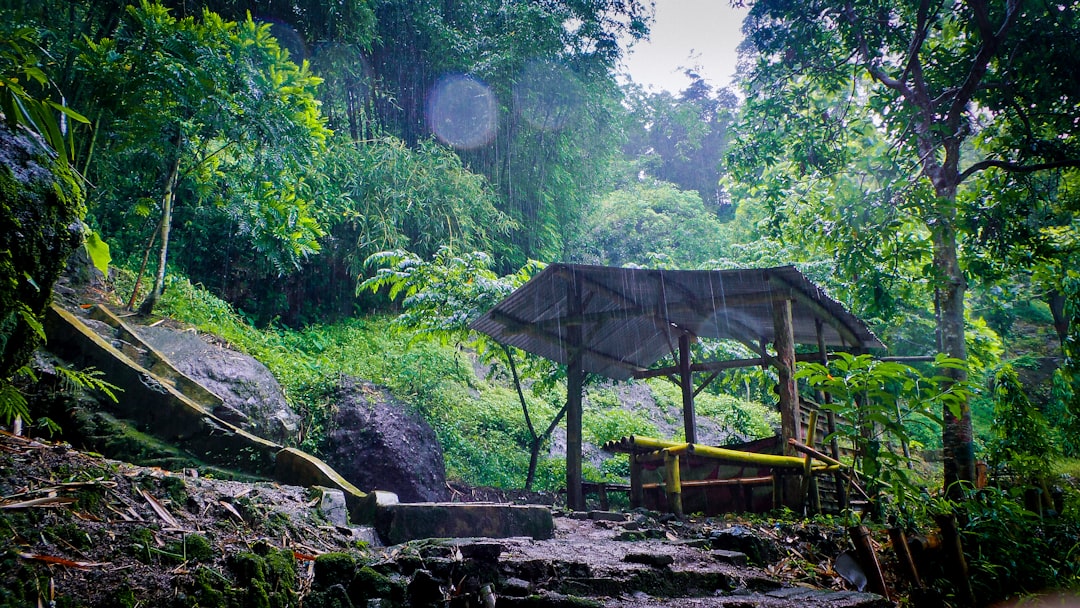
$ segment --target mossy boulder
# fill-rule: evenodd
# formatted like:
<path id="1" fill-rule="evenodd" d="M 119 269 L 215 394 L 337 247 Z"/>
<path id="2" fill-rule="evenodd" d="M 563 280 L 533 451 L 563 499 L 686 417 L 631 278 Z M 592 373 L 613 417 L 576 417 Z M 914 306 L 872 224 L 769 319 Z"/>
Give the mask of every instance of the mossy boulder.
<path id="1" fill-rule="evenodd" d="M 8 379 L 29 361 L 34 349 L 41 343 L 40 322 L 51 299 L 52 286 L 63 272 L 69 256 L 82 242 L 85 210 L 79 181 L 69 169 L 54 162 L 42 145 L 28 135 L 15 132 L 0 123 L 0 381 Z"/>
<path id="2" fill-rule="evenodd" d="M 284 608 L 298 605 L 296 562 L 292 553 L 284 549 L 275 549 L 264 543 L 256 543 L 250 552 L 242 552 L 229 557 L 228 564 L 237 581 L 236 586 L 228 590 L 227 595 L 231 595 L 229 605 L 241 608 Z"/>

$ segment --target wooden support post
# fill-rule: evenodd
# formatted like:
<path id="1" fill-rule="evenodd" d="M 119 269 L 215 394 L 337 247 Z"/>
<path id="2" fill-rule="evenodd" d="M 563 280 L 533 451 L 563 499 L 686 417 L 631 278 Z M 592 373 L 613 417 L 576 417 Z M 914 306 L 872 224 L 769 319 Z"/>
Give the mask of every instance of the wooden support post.
<path id="1" fill-rule="evenodd" d="M 566 416 L 567 432 L 567 469 L 566 473 L 567 495 L 568 507 L 575 510 L 584 510 L 585 506 L 581 483 L 582 479 L 582 394 L 583 374 L 581 367 L 579 354 L 573 354 L 568 362 L 567 377 L 567 396 L 568 404 Z"/>
<path id="2" fill-rule="evenodd" d="M 644 502 L 642 472 L 642 467 L 637 458 L 636 449 L 629 454 L 630 466 L 630 504 L 631 508 L 638 508 L 643 506 Z"/>
<path id="3" fill-rule="evenodd" d="M 784 505 L 784 476 L 780 471 L 775 471 L 773 476 L 772 491 L 772 507 L 775 511 Z"/>
<path id="4" fill-rule="evenodd" d="M 690 335 L 684 332 L 679 338 L 679 360 L 680 383 L 682 391 L 684 427 L 686 443 L 696 443 L 696 420 L 694 402 L 693 379 L 691 368 Z"/>
<path id="5" fill-rule="evenodd" d="M 799 404 L 794 376 L 795 358 L 795 348 L 791 301 L 787 299 L 777 299 L 773 301 L 774 343 L 776 353 L 777 389 L 781 422 L 781 438 L 785 454 L 792 456 L 796 453 L 788 444 L 789 439 L 801 440 L 799 433 Z M 784 505 L 796 512 L 802 512 L 802 497 L 797 476 L 790 476 L 785 480 L 784 497 Z"/>
<path id="6" fill-rule="evenodd" d="M 582 394 L 584 378 L 584 372 L 582 368 L 582 332 L 581 325 L 570 327 L 568 331 L 567 396 L 566 428 L 567 432 L 566 473 L 567 501 L 569 509 L 578 510 L 585 510 L 585 503 L 582 485 Z M 580 287 L 576 281 L 571 281 L 570 314 L 580 314 L 582 306 Z"/>
<path id="7" fill-rule="evenodd" d="M 670 511 L 681 518 L 683 514 L 681 495 L 681 475 L 679 461 L 679 455 L 664 450 L 665 474 L 665 491 L 667 495 Z"/>

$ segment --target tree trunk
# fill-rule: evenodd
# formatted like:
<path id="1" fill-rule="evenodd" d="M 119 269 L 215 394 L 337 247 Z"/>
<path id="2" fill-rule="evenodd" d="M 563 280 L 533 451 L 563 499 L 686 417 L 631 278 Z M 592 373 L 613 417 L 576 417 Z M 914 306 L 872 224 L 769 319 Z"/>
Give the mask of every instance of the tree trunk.
<path id="1" fill-rule="evenodd" d="M 1070 324 L 1070 320 L 1065 314 L 1065 296 L 1061 291 L 1053 290 L 1047 296 L 1047 301 L 1052 314 L 1055 330 L 1059 339 L 1062 355 L 1065 356 L 1065 345 L 1068 334 Z"/>
<path id="2" fill-rule="evenodd" d="M 175 156 L 166 185 L 162 203 L 161 238 L 161 245 L 158 268 L 153 288 L 138 310 L 140 315 L 148 315 L 152 313 L 163 291 L 166 268 L 173 201 L 178 178 L 182 143 L 182 136 L 178 136 Z"/>
<path id="3" fill-rule="evenodd" d="M 955 224 L 947 212 L 928 222 L 932 233 L 933 247 L 933 264 L 935 275 L 935 308 L 938 316 L 937 325 L 939 351 L 949 357 L 966 361 L 964 302 L 966 282 L 958 262 Z M 955 412 L 948 407 L 944 407 L 943 418 L 944 485 L 948 496 L 958 498 L 962 493 L 964 483 L 973 483 L 975 476 L 974 447 L 970 405 L 965 398 L 959 402 L 959 411 Z M 967 381 L 967 370 L 947 368 L 941 372 L 954 383 Z M 947 209 L 955 209 L 952 199 L 941 201 Z"/>

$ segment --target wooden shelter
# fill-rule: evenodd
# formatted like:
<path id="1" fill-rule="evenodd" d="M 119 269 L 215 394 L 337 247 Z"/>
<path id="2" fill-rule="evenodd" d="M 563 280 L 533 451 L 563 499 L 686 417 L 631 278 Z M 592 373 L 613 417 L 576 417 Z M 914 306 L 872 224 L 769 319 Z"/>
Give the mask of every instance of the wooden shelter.
<path id="1" fill-rule="evenodd" d="M 793 456 L 788 439 L 801 440 L 798 401 L 793 374 L 796 344 L 817 345 L 819 351 L 808 358 L 824 361 L 827 346 L 859 351 L 884 346 L 864 324 L 791 265 L 771 268 L 704 271 L 661 270 L 564 264 L 552 264 L 473 323 L 471 327 L 504 343 L 567 365 L 567 500 L 572 509 L 584 508 L 581 447 L 582 386 L 586 373 L 596 373 L 616 380 L 670 375 L 682 388 L 685 438 L 687 444 L 696 444 L 694 396 L 724 369 L 770 365 L 777 369 L 782 446 Z M 759 356 L 752 359 L 692 362 L 690 344 L 698 338 L 738 340 Z M 676 364 L 656 369 L 651 366 L 670 354 Z M 695 388 L 694 373 L 712 374 Z"/>

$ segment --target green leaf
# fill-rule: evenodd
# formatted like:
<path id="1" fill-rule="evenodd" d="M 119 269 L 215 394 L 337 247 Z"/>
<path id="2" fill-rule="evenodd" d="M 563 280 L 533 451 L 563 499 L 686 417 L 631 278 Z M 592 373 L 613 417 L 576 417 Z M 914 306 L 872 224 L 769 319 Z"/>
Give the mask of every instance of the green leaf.
<path id="1" fill-rule="evenodd" d="M 49 100 L 45 102 L 50 106 L 76 121 L 85 124 L 90 124 L 89 119 L 66 105 L 59 104 Z"/>
<path id="2" fill-rule="evenodd" d="M 23 321 L 40 339 L 45 340 L 46 336 L 43 324 L 33 312 L 26 304 L 20 302 L 18 305 L 18 314 Z"/>
<path id="3" fill-rule="evenodd" d="M 103 275 L 108 276 L 108 267 L 111 261 L 110 249 L 108 244 L 94 231 L 90 231 L 84 242 L 86 250 L 94 265 Z"/>

